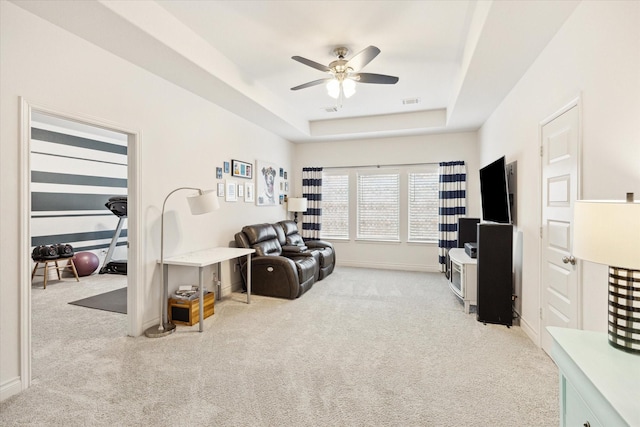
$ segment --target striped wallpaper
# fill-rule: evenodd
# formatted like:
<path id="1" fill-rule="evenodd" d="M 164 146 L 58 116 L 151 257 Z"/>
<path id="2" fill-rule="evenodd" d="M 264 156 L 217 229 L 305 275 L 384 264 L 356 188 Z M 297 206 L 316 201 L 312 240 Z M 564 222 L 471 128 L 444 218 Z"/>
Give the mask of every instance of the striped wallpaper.
<path id="1" fill-rule="evenodd" d="M 31 246 L 61 243 L 71 244 L 76 252 L 90 251 L 99 256 L 101 266 L 114 234 L 119 218 L 104 206 L 110 197 L 127 195 L 127 135 L 35 112 L 32 116 L 31 141 Z M 112 259 L 126 260 L 127 226 L 126 219 Z"/>

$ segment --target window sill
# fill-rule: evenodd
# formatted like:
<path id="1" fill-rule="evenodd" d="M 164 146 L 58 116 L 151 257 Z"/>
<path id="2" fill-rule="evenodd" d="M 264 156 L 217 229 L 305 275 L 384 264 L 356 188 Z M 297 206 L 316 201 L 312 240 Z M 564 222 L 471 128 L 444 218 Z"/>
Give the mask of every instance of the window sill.
<path id="1" fill-rule="evenodd" d="M 322 237 L 321 235 L 320 240 L 330 241 L 341 242 L 347 242 L 351 240 L 348 238 L 329 237 Z"/>
<path id="2" fill-rule="evenodd" d="M 368 243 L 387 244 L 398 244 L 403 243 L 399 240 L 386 240 L 366 239 L 360 239 L 356 238 L 355 241 L 358 242 Z"/>
<path id="3" fill-rule="evenodd" d="M 437 246 L 438 242 L 436 241 L 411 241 L 389 240 L 361 239 L 338 238 L 321 237 L 320 239 L 330 242 L 344 243 L 348 243 L 352 241 L 356 242 L 380 244 L 403 244 L 421 246 Z"/>
<path id="4" fill-rule="evenodd" d="M 436 241 L 410 241 L 412 240 L 408 241 L 405 243 L 412 245 L 422 245 L 437 246 L 438 242 Z"/>

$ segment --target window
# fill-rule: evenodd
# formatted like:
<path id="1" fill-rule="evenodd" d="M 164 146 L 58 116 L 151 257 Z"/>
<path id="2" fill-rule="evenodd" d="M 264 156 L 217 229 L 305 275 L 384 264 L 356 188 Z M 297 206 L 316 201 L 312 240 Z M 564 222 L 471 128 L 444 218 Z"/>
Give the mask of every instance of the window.
<path id="1" fill-rule="evenodd" d="M 349 169 L 339 168 L 333 169 L 327 168 L 323 171 L 322 204 L 322 222 L 321 237 L 328 239 L 356 239 L 372 241 L 432 243 L 438 241 L 439 202 L 439 177 L 437 163 L 418 166 L 403 166 Z"/>
<path id="2" fill-rule="evenodd" d="M 357 239 L 392 240 L 398 241 L 400 237 L 399 229 L 400 223 L 400 199 L 399 195 L 400 187 L 399 173 L 383 173 L 374 172 L 370 173 L 359 173 L 357 177 L 358 186 L 357 203 Z"/>
<path id="3" fill-rule="evenodd" d="M 322 179 L 322 220 L 321 237 L 329 239 L 349 239 L 349 177 L 348 173 L 333 174 L 324 172 Z"/>
<path id="4" fill-rule="evenodd" d="M 437 241 L 438 237 L 439 205 L 438 197 L 439 187 L 439 179 L 437 167 L 435 166 L 429 171 L 421 171 L 409 172 L 408 177 L 408 240 L 416 242 L 430 242 Z"/>

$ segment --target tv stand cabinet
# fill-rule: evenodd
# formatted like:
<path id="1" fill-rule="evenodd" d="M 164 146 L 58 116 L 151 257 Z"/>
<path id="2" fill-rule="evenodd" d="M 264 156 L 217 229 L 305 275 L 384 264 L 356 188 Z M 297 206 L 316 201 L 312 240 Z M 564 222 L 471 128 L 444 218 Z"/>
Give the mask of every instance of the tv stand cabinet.
<path id="1" fill-rule="evenodd" d="M 450 281 L 449 285 L 454 294 L 463 301 L 465 314 L 469 314 L 471 305 L 477 305 L 477 260 L 472 258 L 467 255 L 464 249 L 458 248 L 454 248 L 449 250 L 450 268 Z"/>

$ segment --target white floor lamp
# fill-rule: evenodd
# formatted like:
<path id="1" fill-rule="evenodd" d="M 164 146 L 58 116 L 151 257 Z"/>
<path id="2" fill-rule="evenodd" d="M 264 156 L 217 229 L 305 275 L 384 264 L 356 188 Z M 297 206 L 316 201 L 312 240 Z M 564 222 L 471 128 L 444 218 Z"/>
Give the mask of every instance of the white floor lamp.
<path id="1" fill-rule="evenodd" d="M 168 321 L 167 301 L 168 295 L 168 285 L 165 281 L 164 272 L 164 216 L 166 203 L 169 197 L 174 193 L 180 190 L 194 190 L 199 193 L 187 196 L 190 209 L 192 215 L 198 215 L 208 213 L 220 208 L 216 192 L 213 190 L 204 191 L 198 188 L 190 187 L 179 187 L 168 194 L 164 200 L 161 215 L 161 233 L 160 266 L 160 278 L 162 290 L 160 308 L 160 324 L 148 328 L 145 332 L 146 336 L 152 338 L 162 337 L 170 334 L 175 331 L 176 326 Z"/>

